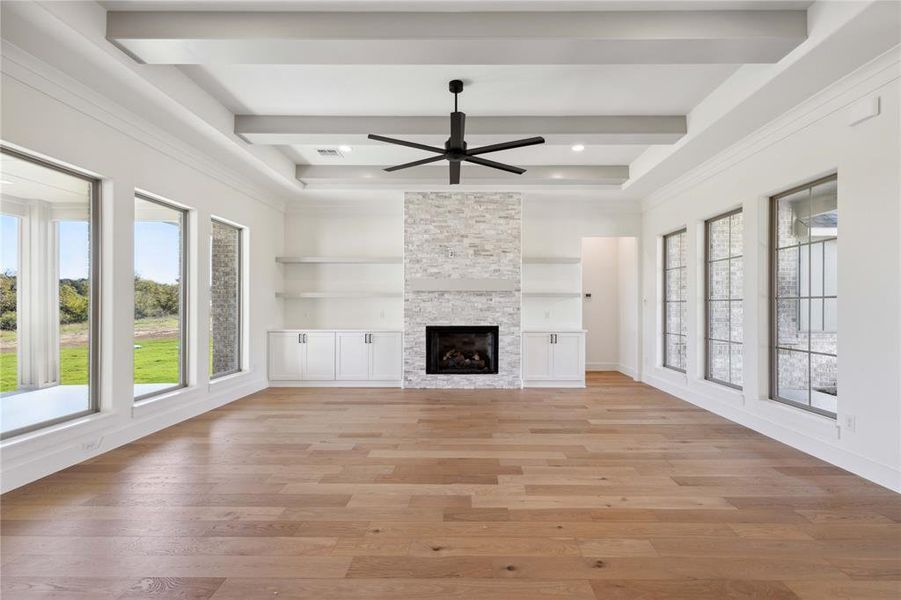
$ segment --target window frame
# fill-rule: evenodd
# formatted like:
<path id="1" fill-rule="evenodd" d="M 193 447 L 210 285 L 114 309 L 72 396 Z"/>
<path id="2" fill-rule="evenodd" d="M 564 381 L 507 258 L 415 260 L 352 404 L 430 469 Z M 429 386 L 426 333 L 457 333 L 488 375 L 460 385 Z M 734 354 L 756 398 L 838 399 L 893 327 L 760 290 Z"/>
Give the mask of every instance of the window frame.
<path id="1" fill-rule="evenodd" d="M 0 143 L 0 155 L 6 155 L 80 179 L 90 184 L 90 197 L 88 205 L 89 257 L 89 300 L 88 313 L 89 317 L 88 330 L 88 407 L 84 410 L 47 420 L 6 432 L 0 432 L 0 440 L 6 440 L 100 412 L 101 372 L 100 368 L 102 339 L 101 332 L 101 247 L 102 220 L 101 213 L 101 195 L 102 179 L 70 167 Z M 22 232 L 27 222 L 28 216 L 20 217 L 18 243 L 20 248 L 18 278 L 22 277 L 22 248 L 24 243 Z M 22 287 L 20 281 L 17 285 L 17 304 L 22 300 Z M 20 358 L 17 370 L 17 381 L 20 376 L 23 363 Z M 57 357 L 57 370 L 59 370 L 59 346 L 55 350 Z M 17 355 L 20 351 L 21 343 L 17 341 Z M 58 266 L 56 277 L 58 286 Z"/>
<path id="2" fill-rule="evenodd" d="M 712 262 L 727 262 L 730 267 L 728 280 L 729 296 L 726 301 L 729 306 L 730 339 L 731 337 L 731 319 L 732 315 L 731 306 L 732 301 L 731 288 L 731 261 L 736 260 L 742 261 L 742 272 L 744 268 L 744 247 L 742 243 L 742 254 L 735 256 L 731 256 L 731 244 L 732 236 L 731 217 L 737 214 L 743 214 L 743 207 L 740 206 L 734 209 L 707 219 L 704 223 L 704 350 L 704 379 L 711 382 L 738 390 L 742 390 L 743 386 L 728 381 L 724 381 L 711 376 L 710 365 L 710 341 L 725 342 L 729 345 L 729 362 L 730 379 L 732 374 L 732 345 L 737 343 L 730 340 L 715 340 L 710 337 L 710 266 Z M 729 219 L 729 255 L 724 258 L 710 260 L 710 224 L 724 219 Z M 741 295 L 742 313 L 744 315 L 744 294 Z M 744 335 L 742 335 L 742 351 L 744 346 Z M 741 279 L 744 280 L 744 272 Z"/>
<path id="3" fill-rule="evenodd" d="M 838 183 L 838 173 L 836 172 L 793 187 L 769 197 L 769 232 L 768 281 L 769 285 L 768 296 L 768 320 L 769 338 L 768 342 L 769 360 L 769 383 L 768 398 L 773 401 L 800 409 L 804 411 L 837 420 L 837 414 L 814 406 L 810 403 L 805 404 L 780 396 L 778 392 L 778 350 L 787 350 L 806 354 L 808 359 L 807 391 L 810 399 L 812 374 L 810 356 L 820 355 L 838 358 L 838 354 L 832 354 L 810 350 L 810 336 L 807 350 L 787 349 L 778 347 L 778 302 L 781 298 L 777 295 L 778 285 L 777 279 L 778 273 L 778 203 L 780 199 L 806 189 L 811 190 L 815 187 L 831 181 Z M 811 335 L 810 307 L 812 303 L 808 301 L 808 336 Z M 808 241 L 804 246 L 810 247 L 815 243 Z M 808 287 L 810 276 L 810 269 L 808 265 Z M 838 241 L 838 236 L 828 239 Z M 808 296 L 807 300 L 812 300 L 813 296 Z M 839 296 L 836 292 L 835 299 Z"/>
<path id="4" fill-rule="evenodd" d="M 244 266 L 246 235 L 246 227 L 216 216 L 210 216 L 211 225 L 210 246 L 210 277 L 212 277 L 212 227 L 215 222 L 235 229 L 238 235 L 237 270 L 237 312 L 238 316 L 237 331 L 237 349 L 238 353 L 236 369 L 220 373 L 209 372 L 209 381 L 214 382 L 220 379 L 246 371 L 245 364 L 245 312 L 246 301 L 245 284 L 245 270 Z M 212 333 L 212 323 L 210 323 L 210 352 L 213 352 Z M 210 313 L 212 313 L 212 296 L 210 292 Z"/>
<path id="5" fill-rule="evenodd" d="M 681 301 L 671 301 L 667 300 L 667 272 L 670 271 L 680 269 L 687 275 L 687 245 L 685 249 L 686 261 L 678 267 L 671 268 L 667 268 L 668 260 L 667 243 L 667 239 L 675 236 L 682 235 L 686 236 L 684 239 L 687 244 L 687 227 L 682 227 L 681 229 L 675 230 L 662 236 L 663 249 L 662 256 L 663 261 L 662 264 L 662 340 L 663 344 L 662 355 L 662 365 L 663 367 L 683 374 L 687 372 L 687 364 L 683 368 L 668 364 L 667 341 L 667 335 L 669 335 L 667 327 L 667 303 L 681 303 L 685 305 L 684 311 L 687 316 L 687 305 L 688 301 L 687 294 Z M 680 333 L 672 334 L 683 338 L 687 347 L 688 335 L 686 330 L 685 334 Z M 687 361 L 687 349 L 685 355 Z M 686 293 L 687 291 L 687 281 L 686 283 Z"/>
<path id="6" fill-rule="evenodd" d="M 189 384 L 188 353 L 189 348 L 190 304 L 189 281 L 190 271 L 189 267 L 190 257 L 190 209 L 147 192 L 135 190 L 133 195 L 134 199 L 149 202 L 170 209 L 178 211 L 182 214 L 181 241 L 182 249 L 179 268 L 180 285 L 179 338 L 179 384 L 160 389 L 144 394 L 133 396 L 133 404 L 139 404 L 165 394 L 187 388 Z M 134 311 L 132 311 L 132 335 L 134 340 Z M 134 363 L 132 369 L 132 384 L 134 385 Z M 132 269 L 134 274 L 134 252 L 133 250 Z M 138 222 L 136 217 L 133 221 L 133 226 Z"/>

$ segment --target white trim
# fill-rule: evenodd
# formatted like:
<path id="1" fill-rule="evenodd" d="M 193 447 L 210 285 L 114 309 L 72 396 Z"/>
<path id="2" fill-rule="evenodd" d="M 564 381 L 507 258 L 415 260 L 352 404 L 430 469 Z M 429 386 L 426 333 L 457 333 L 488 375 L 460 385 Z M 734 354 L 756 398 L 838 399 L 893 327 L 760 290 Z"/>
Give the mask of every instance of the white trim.
<path id="1" fill-rule="evenodd" d="M 131 112 L 23 50 L 8 41 L 2 41 L 3 64 L 1 69 L 3 74 L 80 112 L 90 116 L 138 142 L 175 159 L 199 172 L 228 186 L 250 199 L 277 210 L 284 212 L 286 204 L 272 199 L 273 194 L 223 168 L 189 145 L 173 137 L 155 125 Z"/>
<path id="2" fill-rule="evenodd" d="M 617 371 L 621 369 L 619 363 L 613 362 L 586 362 L 586 371 Z"/>
<path id="3" fill-rule="evenodd" d="M 748 411 L 734 398 L 742 395 L 733 390 L 722 399 L 710 394 L 689 390 L 682 384 L 674 383 L 656 375 L 646 375 L 642 381 L 687 402 L 751 429 L 756 432 L 837 466 L 894 491 L 901 492 L 901 473 L 889 465 L 882 464 L 831 444 L 828 440 L 812 436 L 809 431 L 792 428 Z M 832 439 L 837 439 L 838 435 L 834 420 L 811 413 L 805 413 L 814 427 L 824 433 L 831 432 Z M 774 401 L 762 400 L 779 410 L 783 408 L 794 413 L 798 411 Z"/>
<path id="4" fill-rule="evenodd" d="M 584 380 L 523 380 L 522 388 L 585 388 L 586 386 Z"/>
<path id="5" fill-rule="evenodd" d="M 307 388 L 402 388 L 403 386 L 401 381 L 372 381 L 350 380 L 336 380 L 314 381 L 309 380 L 307 381 L 270 381 L 269 386 L 275 388 L 286 388 L 290 387 Z"/>
<path id="6" fill-rule="evenodd" d="M 820 120 L 851 105 L 887 84 L 899 79 L 899 65 L 901 61 L 901 46 L 896 46 L 778 117 L 705 162 L 647 196 L 642 202 L 642 212 L 647 212 L 688 191 L 711 178 Z"/>

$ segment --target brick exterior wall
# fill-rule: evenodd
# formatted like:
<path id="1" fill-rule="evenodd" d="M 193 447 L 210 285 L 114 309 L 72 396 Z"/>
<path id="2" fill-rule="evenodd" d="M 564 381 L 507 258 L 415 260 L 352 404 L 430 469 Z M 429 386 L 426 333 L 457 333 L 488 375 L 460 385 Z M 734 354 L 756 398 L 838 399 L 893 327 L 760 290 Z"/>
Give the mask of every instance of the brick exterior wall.
<path id="1" fill-rule="evenodd" d="M 240 230 L 235 227 L 213 220 L 211 239 L 211 287 L 210 292 L 211 304 L 210 309 L 212 348 L 212 375 L 234 372 L 240 369 L 240 263 Z"/>

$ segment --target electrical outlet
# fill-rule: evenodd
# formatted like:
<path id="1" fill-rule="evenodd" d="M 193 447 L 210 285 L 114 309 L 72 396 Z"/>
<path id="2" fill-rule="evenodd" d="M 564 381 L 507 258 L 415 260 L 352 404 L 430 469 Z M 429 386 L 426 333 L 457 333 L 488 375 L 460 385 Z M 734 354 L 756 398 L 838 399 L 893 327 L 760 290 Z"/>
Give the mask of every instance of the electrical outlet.
<path id="1" fill-rule="evenodd" d="M 849 415 L 847 414 L 842 416 L 842 425 L 845 430 L 849 432 L 854 432 L 856 425 L 856 419 L 854 415 Z"/>
<path id="2" fill-rule="evenodd" d="M 92 451 L 98 449 L 101 445 L 103 437 L 100 437 L 94 440 L 83 442 L 81 446 L 84 451 Z"/>
<path id="3" fill-rule="evenodd" d="M 549 320 L 551 315 L 550 311 L 545 311 L 544 316 L 545 319 L 548 320 Z"/>
<path id="4" fill-rule="evenodd" d="M 384 319 L 385 318 L 385 314 L 384 310 L 381 310 L 380 313 L 380 319 Z"/>

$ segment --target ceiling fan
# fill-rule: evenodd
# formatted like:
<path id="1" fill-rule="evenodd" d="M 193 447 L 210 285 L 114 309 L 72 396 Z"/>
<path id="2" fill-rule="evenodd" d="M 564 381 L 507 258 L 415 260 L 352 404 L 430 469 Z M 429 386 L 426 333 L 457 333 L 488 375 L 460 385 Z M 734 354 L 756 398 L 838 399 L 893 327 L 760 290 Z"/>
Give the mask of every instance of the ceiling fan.
<path id="1" fill-rule="evenodd" d="M 463 81 L 453 79 L 449 84 L 449 91 L 454 94 L 454 111 L 450 115 L 450 137 L 445 143 L 445 148 L 441 148 L 373 134 L 368 135 L 368 139 L 424 150 L 438 155 L 388 168 L 384 170 L 390 172 L 445 160 L 450 161 L 449 181 L 451 185 L 460 183 L 461 162 L 467 162 L 517 174 L 525 173 L 525 169 L 482 158 L 477 155 L 544 143 L 544 137 L 534 137 L 468 149 L 464 138 L 466 114 L 457 111 L 457 95 L 463 91 Z"/>

